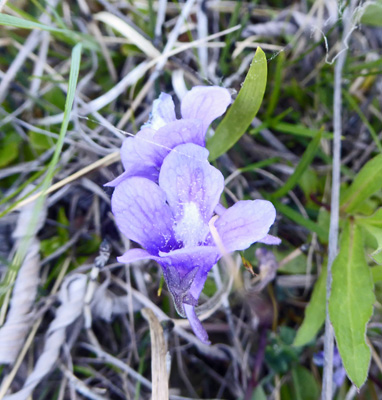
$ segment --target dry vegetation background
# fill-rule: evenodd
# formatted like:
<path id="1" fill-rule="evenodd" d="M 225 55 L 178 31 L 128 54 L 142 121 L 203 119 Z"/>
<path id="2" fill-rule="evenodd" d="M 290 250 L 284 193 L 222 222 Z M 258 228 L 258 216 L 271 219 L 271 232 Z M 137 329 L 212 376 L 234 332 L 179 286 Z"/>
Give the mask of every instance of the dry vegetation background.
<path id="1" fill-rule="evenodd" d="M 315 282 L 326 263 L 330 206 L 334 65 L 343 44 L 344 11 L 349 4 L 330 0 L 269 1 L 60 0 L 0 1 L 1 13 L 53 28 L 46 30 L 0 25 L 0 272 L 2 277 L 0 324 L 0 399 L 140 399 L 159 398 L 167 391 L 166 368 L 170 399 L 286 399 L 302 400 L 317 399 L 321 390 L 322 368 L 315 365 L 312 356 L 323 349 L 322 331 L 304 347 L 292 346 Z M 136 133 L 148 119 L 152 104 L 161 91 L 172 94 L 176 102 L 193 85 L 218 85 L 232 89 L 234 99 L 240 89 L 258 45 L 265 51 L 268 61 L 268 83 L 262 107 L 247 132 L 233 148 L 214 163 L 226 177 L 225 200 L 268 198 L 275 201 L 278 214 L 272 233 L 282 238 L 282 245 L 264 258 L 257 244 L 232 260 L 240 267 L 237 282 L 231 283 L 224 261 L 211 272 L 201 299 L 203 320 L 213 345 L 205 346 L 190 332 L 187 320 L 179 320 L 166 287 L 161 288 L 161 270 L 153 261 L 123 265 L 115 260 L 130 245 L 117 230 L 110 209 L 111 189 L 102 186 L 122 172 L 118 151 L 125 136 Z M 371 157 L 381 151 L 382 103 L 381 57 L 382 29 L 370 18 L 352 25 L 342 79 L 343 85 L 341 181 L 345 186 Z M 382 391 L 380 287 L 376 285 L 377 300 L 369 335 L 372 357 L 369 378 L 358 394 L 347 379 L 335 392 L 336 399 L 381 399 Z M 51 164 L 63 121 L 73 46 L 80 42 L 83 46 L 79 77 L 70 121 L 58 159 Z M 322 137 L 297 179 L 281 196 L 271 199 L 269 195 L 284 186 L 305 154 L 310 143 L 320 130 Z M 46 197 L 37 197 L 52 165 L 52 177 Z"/>

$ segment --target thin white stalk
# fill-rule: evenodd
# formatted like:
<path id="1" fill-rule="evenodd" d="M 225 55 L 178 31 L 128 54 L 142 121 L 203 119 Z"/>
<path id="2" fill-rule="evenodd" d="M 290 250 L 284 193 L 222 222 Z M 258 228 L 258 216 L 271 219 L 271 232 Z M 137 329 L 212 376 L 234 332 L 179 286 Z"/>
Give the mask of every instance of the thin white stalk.
<path id="1" fill-rule="evenodd" d="M 342 119 L 342 73 L 347 54 L 348 46 L 347 41 L 351 32 L 354 28 L 352 21 L 357 0 L 352 0 L 349 8 L 344 11 L 343 18 L 344 26 L 341 49 L 338 55 L 336 62 L 334 74 L 334 91 L 333 124 L 334 131 L 333 152 L 332 184 L 331 195 L 331 212 L 329 236 L 327 285 L 326 290 L 326 313 L 325 326 L 324 349 L 324 364 L 323 379 L 322 400 L 331 400 L 333 395 L 333 364 L 334 334 L 330 319 L 328 305 L 331 293 L 332 275 L 332 266 L 338 252 L 339 209 L 340 181 L 341 151 Z"/>

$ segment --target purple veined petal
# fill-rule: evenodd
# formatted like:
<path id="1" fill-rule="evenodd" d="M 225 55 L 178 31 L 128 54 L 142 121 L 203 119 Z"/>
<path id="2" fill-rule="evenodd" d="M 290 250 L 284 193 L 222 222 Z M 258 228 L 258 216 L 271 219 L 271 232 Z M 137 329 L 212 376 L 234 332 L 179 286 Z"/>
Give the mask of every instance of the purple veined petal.
<path id="1" fill-rule="evenodd" d="M 191 248 L 183 248 L 166 253 L 160 252 L 158 262 L 162 267 L 165 279 L 169 290 L 173 297 L 178 314 L 185 317 L 184 304 L 196 305 L 201 292 L 204 286 L 209 271 L 221 256 L 218 250 L 215 246 L 196 246 Z"/>
<path id="2" fill-rule="evenodd" d="M 121 256 L 117 257 L 118 262 L 125 263 L 129 263 L 142 260 L 149 259 L 157 260 L 158 257 L 152 255 L 145 250 L 143 249 L 135 248 L 127 251 Z"/>
<path id="3" fill-rule="evenodd" d="M 168 289 L 171 293 L 176 310 L 178 314 L 184 318 L 187 318 L 184 309 L 184 305 L 187 304 L 194 306 L 198 305 L 198 299 L 192 296 L 190 292 L 190 288 L 192 284 L 199 269 L 198 267 L 192 268 L 188 271 L 188 273 L 182 276 L 179 271 L 175 266 L 162 264 L 163 273 Z"/>
<path id="4" fill-rule="evenodd" d="M 164 160 L 159 177 L 159 184 L 166 194 L 167 200 L 174 213 L 175 221 L 175 225 L 174 230 L 176 239 L 183 243 L 184 247 L 192 247 L 204 243 L 209 232 L 208 223 L 217 204 L 224 187 L 224 179 L 222 174 L 208 162 L 208 151 L 204 148 L 190 143 L 175 147 L 171 153 Z"/>
<path id="5" fill-rule="evenodd" d="M 148 179 L 139 177 L 131 177 L 122 182 L 115 188 L 111 201 L 112 211 L 115 217 L 116 222 L 121 232 L 128 238 L 138 243 L 148 251 L 151 255 L 157 255 L 159 251 L 169 251 L 177 246 L 172 229 L 173 223 L 173 216 L 169 207 L 166 203 L 165 193 L 160 189 L 158 185 Z"/>
<path id="6" fill-rule="evenodd" d="M 223 114 L 231 102 L 231 96 L 228 90 L 224 88 L 216 86 L 209 87 L 207 86 L 195 86 L 186 94 L 181 103 L 181 113 L 183 118 L 188 119 L 199 119 L 203 121 L 203 130 L 206 132 L 211 122 Z"/>
<path id="7" fill-rule="evenodd" d="M 202 325 L 196 314 L 195 309 L 193 306 L 187 304 L 186 303 L 184 307 L 187 318 L 194 333 L 201 341 L 202 342 L 207 345 L 210 345 L 211 343 L 208 339 L 208 335 L 206 331 Z"/>
<path id="8" fill-rule="evenodd" d="M 155 136 L 155 141 L 168 150 L 172 149 L 180 144 L 193 143 L 203 147 L 205 146 L 205 131 L 203 131 L 203 126 L 202 121 L 194 119 L 190 119 L 188 120 L 178 120 L 167 124 L 158 130 Z"/>
<path id="9" fill-rule="evenodd" d="M 165 93 L 161 93 L 158 99 L 153 102 L 153 106 L 149 121 L 141 127 L 144 128 L 151 128 L 157 130 L 164 126 L 168 123 L 176 120 L 175 107 L 174 103 L 171 96 Z"/>
<path id="10" fill-rule="evenodd" d="M 214 210 L 214 211 L 217 215 L 222 216 L 227 209 L 220 203 L 218 203 Z"/>
<path id="11" fill-rule="evenodd" d="M 134 137 L 128 138 L 123 142 L 121 150 L 121 158 L 125 171 L 123 174 L 107 184 L 107 186 L 115 186 L 129 176 L 140 176 L 145 177 L 157 183 L 160 169 L 164 159 L 175 146 L 186 143 L 193 143 L 205 146 L 205 140 L 201 122 L 196 120 L 180 120 L 170 122 L 157 131 L 150 128 L 145 128 L 138 132 Z"/>
<path id="12" fill-rule="evenodd" d="M 237 250 L 243 250 L 247 248 L 252 244 L 264 238 L 268 232 L 275 219 L 276 213 L 275 209 L 271 202 L 263 200 L 256 200 L 252 201 L 248 200 L 238 202 L 228 209 L 215 223 L 215 225 L 225 248 L 229 252 Z"/>
<path id="13" fill-rule="evenodd" d="M 169 265 L 174 266 L 177 270 L 181 280 L 191 269 L 200 268 L 206 275 L 220 257 L 220 254 L 216 246 L 195 246 L 193 247 L 177 249 L 169 252 L 160 252 L 158 262 L 165 268 Z M 198 298 L 202 289 L 201 286 L 199 294 L 194 291 L 194 295 Z"/>
<path id="14" fill-rule="evenodd" d="M 103 186 L 108 187 L 115 187 L 123 181 L 129 177 L 130 177 L 130 172 L 126 172 L 126 171 L 111 181 L 103 185 Z"/>
<path id="15" fill-rule="evenodd" d="M 155 137 L 156 131 L 147 128 L 140 131 L 133 137 L 128 138 L 123 142 L 120 153 L 121 153 L 121 158 L 125 171 L 123 178 L 130 176 L 140 176 L 145 177 L 154 181 L 157 181 L 159 174 L 159 170 L 163 161 L 163 158 L 167 155 L 168 151 L 158 144 Z"/>
<path id="16" fill-rule="evenodd" d="M 259 239 L 258 242 L 269 245 L 278 245 L 281 243 L 281 239 L 275 236 L 267 234 L 264 238 L 263 237 L 260 241 Z"/>

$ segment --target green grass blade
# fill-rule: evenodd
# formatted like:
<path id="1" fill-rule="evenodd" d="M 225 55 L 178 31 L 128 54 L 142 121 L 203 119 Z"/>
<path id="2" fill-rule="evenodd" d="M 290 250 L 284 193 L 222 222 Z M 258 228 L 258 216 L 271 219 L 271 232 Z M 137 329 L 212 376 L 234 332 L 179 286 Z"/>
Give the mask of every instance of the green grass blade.
<path id="1" fill-rule="evenodd" d="M 257 169 L 263 168 L 267 166 L 271 165 L 281 160 L 280 159 L 279 157 L 271 157 L 271 158 L 263 160 L 260 161 L 246 166 L 238 169 L 241 173 L 253 171 Z"/>
<path id="2" fill-rule="evenodd" d="M 295 170 L 284 185 L 271 196 L 278 197 L 282 197 L 295 187 L 303 174 L 311 163 L 312 162 L 318 148 L 321 140 L 322 134 L 320 131 L 315 137 L 309 144 L 300 161 Z"/>
<path id="3" fill-rule="evenodd" d="M 50 162 L 41 187 L 42 195 L 36 201 L 30 224 L 26 229 L 25 239 L 22 240 L 12 261 L 12 265 L 8 270 L 0 286 L 0 295 L 1 303 L 7 297 L 13 283 L 16 278 L 19 269 L 27 253 L 34 230 L 41 213 L 45 199 L 45 193 L 51 184 L 54 174 L 62 149 L 70 118 L 70 113 L 72 109 L 76 89 L 80 66 L 82 44 L 77 44 L 72 51 L 72 57 L 67 96 L 65 105 L 64 116 L 59 136 L 54 153 Z"/>
<path id="4" fill-rule="evenodd" d="M 329 139 L 333 139 L 333 133 L 323 131 L 319 129 L 310 129 L 302 125 L 294 124 L 283 122 L 278 122 L 270 124 L 270 128 L 277 131 L 284 133 L 291 134 L 296 136 L 300 136 L 314 138 L 320 131 L 322 134 L 322 138 Z"/>
<path id="5" fill-rule="evenodd" d="M 274 76 L 273 90 L 271 92 L 269 100 L 267 109 L 265 115 L 265 119 L 267 120 L 271 118 L 278 103 L 280 95 L 282 83 L 283 75 L 283 70 L 285 58 L 285 53 L 281 52 L 276 59 L 276 68 Z"/>
<path id="6" fill-rule="evenodd" d="M 358 105 L 355 100 L 348 92 L 344 90 L 343 95 L 350 105 L 357 113 L 362 121 L 366 126 L 369 130 L 372 137 L 379 151 L 382 153 L 382 147 L 381 143 L 378 138 L 378 134 L 377 133 L 364 114 Z"/>
<path id="7" fill-rule="evenodd" d="M 300 225 L 313 232 L 317 233 L 318 237 L 322 240 L 326 242 L 328 237 L 328 232 L 323 228 L 313 221 L 304 217 L 298 212 L 294 210 L 288 206 L 276 200 L 271 199 L 276 209 L 288 218 Z"/>
<path id="8" fill-rule="evenodd" d="M 330 320 L 333 326 L 339 351 L 348 376 L 358 388 L 362 386 L 367 377 L 371 357 L 370 350 L 366 342 L 366 326 L 373 312 L 373 305 L 375 298 L 373 290 L 374 289 L 370 270 L 366 261 L 361 230 L 354 222 L 347 222 L 341 238 L 339 253 L 332 266 L 332 288 L 329 303 Z"/>
<path id="9" fill-rule="evenodd" d="M 0 13 L 0 26 L 9 26 L 31 30 L 38 29 L 51 32 L 57 36 L 64 39 L 65 38 L 72 43 L 76 43 L 80 42 L 87 48 L 94 50 L 99 50 L 99 46 L 93 37 L 89 35 L 85 35 L 80 33 L 65 29 L 62 29 L 25 19 L 20 18 L 5 14 Z"/>
<path id="10" fill-rule="evenodd" d="M 230 149 L 240 138 L 246 131 L 256 115 L 259 109 L 264 96 L 267 77 L 267 61 L 264 53 L 259 47 L 256 52 L 250 68 L 240 91 L 236 99 L 228 111 L 226 115 L 216 130 L 214 135 L 207 143 L 207 147 L 210 152 L 210 161 L 214 160 Z"/>
<path id="11" fill-rule="evenodd" d="M 61 29 L 53 27 L 33 21 L 20 18 L 5 14 L 0 14 L 0 25 L 6 26 L 10 26 L 20 28 L 31 30 L 36 29 L 44 30 L 46 31 L 64 33 L 65 31 Z"/>

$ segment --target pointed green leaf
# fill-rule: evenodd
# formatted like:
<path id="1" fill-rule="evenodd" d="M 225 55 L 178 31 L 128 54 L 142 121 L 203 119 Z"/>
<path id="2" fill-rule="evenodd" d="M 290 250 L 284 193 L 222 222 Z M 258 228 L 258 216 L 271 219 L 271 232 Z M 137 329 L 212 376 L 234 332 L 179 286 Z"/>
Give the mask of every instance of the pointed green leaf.
<path id="1" fill-rule="evenodd" d="M 382 251 L 382 208 L 378 209 L 373 215 L 366 217 L 357 217 L 356 220 L 357 224 L 363 227 L 374 237 L 377 244 L 377 249 L 369 255 L 379 264 L 381 263 Z"/>
<path id="2" fill-rule="evenodd" d="M 382 26 L 382 0 L 374 0 L 376 1 L 369 2 L 361 17 L 361 23 L 367 25 L 373 26 L 380 27 Z"/>
<path id="3" fill-rule="evenodd" d="M 258 385 L 252 394 L 251 400 L 267 400 L 267 398 L 262 386 L 260 385 L 259 387 Z"/>
<path id="4" fill-rule="evenodd" d="M 293 345 L 296 346 L 302 346 L 313 340 L 322 326 L 325 320 L 326 300 L 326 287 L 327 271 L 326 266 L 322 271 L 314 287 L 310 302 L 306 308 L 304 320 L 296 335 Z"/>
<path id="5" fill-rule="evenodd" d="M 264 52 L 258 47 L 247 75 L 240 91 L 236 99 L 217 128 L 214 135 L 207 143 L 207 147 L 210 152 L 209 161 L 214 160 L 230 149 L 240 138 L 244 134 L 256 115 L 259 109 L 264 96 L 267 78 L 267 61 Z"/>
<path id="6" fill-rule="evenodd" d="M 381 265 L 374 267 L 371 269 L 373 280 L 374 283 L 378 283 L 382 282 L 382 265 Z"/>
<path id="7" fill-rule="evenodd" d="M 339 351 L 349 378 L 358 388 L 362 386 L 367 377 L 370 361 L 370 350 L 366 342 L 366 326 L 372 314 L 374 301 L 373 284 L 370 270 L 367 263 L 364 251 L 361 229 L 353 222 L 347 222 L 341 238 L 339 253 L 332 266 L 332 290 L 329 305 L 330 320 L 333 326 Z"/>
<path id="8" fill-rule="evenodd" d="M 312 374 L 309 370 L 304 367 L 298 365 L 292 369 L 292 375 L 294 394 L 295 394 L 294 399 L 297 400 L 318 400 L 320 392 L 318 385 Z"/>
<path id="9" fill-rule="evenodd" d="M 382 154 L 375 157 L 365 164 L 359 172 L 351 185 L 344 194 L 341 199 L 341 209 L 347 212 L 351 213 L 357 209 L 363 202 L 380 189 L 382 188 Z"/>

